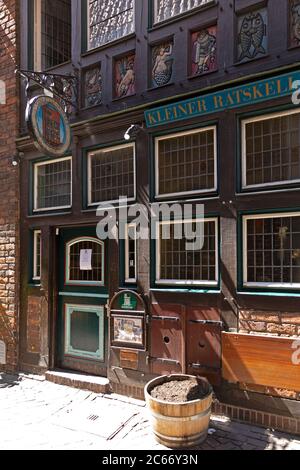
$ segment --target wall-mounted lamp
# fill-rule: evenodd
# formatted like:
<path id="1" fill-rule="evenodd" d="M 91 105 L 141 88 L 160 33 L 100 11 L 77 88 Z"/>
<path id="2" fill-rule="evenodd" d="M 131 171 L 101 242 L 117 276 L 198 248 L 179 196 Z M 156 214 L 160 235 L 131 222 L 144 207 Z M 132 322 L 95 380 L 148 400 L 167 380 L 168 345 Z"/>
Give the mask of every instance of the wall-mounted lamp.
<path id="1" fill-rule="evenodd" d="M 17 167 L 19 165 L 20 159 L 18 155 L 14 155 L 12 158 L 12 165 L 13 167 Z"/>
<path id="2" fill-rule="evenodd" d="M 17 167 L 20 163 L 22 155 L 23 156 L 25 155 L 22 153 L 18 153 L 12 157 L 11 163 L 13 167 Z"/>
<path id="3" fill-rule="evenodd" d="M 124 139 L 127 141 L 129 141 L 133 138 L 136 137 L 138 133 L 142 130 L 143 130 L 143 126 L 142 126 L 138 124 L 134 124 L 129 127 L 124 135 Z"/>

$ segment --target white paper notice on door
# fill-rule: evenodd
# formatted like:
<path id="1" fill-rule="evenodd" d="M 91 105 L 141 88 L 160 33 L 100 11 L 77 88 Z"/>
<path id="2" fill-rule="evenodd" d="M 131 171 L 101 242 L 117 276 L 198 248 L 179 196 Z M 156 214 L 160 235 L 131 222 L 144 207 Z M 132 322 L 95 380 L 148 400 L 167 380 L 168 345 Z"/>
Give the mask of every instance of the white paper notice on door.
<path id="1" fill-rule="evenodd" d="M 91 271 L 92 269 L 92 250 L 90 249 L 82 249 L 84 250 L 80 250 L 80 270 L 83 271 Z"/>

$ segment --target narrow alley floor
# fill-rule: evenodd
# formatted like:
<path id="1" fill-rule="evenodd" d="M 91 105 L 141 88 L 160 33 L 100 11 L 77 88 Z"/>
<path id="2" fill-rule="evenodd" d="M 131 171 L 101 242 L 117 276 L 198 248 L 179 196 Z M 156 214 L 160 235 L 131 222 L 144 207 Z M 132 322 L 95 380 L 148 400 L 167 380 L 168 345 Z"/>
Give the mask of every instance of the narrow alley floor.
<path id="1" fill-rule="evenodd" d="M 157 443 L 152 435 L 145 403 L 117 395 L 102 395 L 58 385 L 39 379 L 32 379 L 25 376 L 8 376 L 0 373 L 0 450 L 160 450 L 167 449 Z M 261 428 L 233 422 L 222 416 L 212 416 L 209 438 L 198 450 L 300 450 L 300 438 Z"/>

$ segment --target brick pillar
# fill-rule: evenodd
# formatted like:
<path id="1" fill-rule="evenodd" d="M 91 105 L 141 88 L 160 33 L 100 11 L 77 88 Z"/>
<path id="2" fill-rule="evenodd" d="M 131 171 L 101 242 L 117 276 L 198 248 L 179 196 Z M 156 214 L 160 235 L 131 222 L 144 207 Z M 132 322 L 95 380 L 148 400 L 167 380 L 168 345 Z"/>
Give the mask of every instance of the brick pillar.
<path id="1" fill-rule="evenodd" d="M 18 16 L 19 0 L 0 0 L 0 128 L 0 370 L 11 372 L 16 370 L 18 365 L 18 284 L 18 268 L 17 264 L 19 205 L 18 199 L 19 183 L 19 168 L 12 165 L 13 156 L 16 155 L 16 149 L 15 140 L 17 136 L 19 119 L 18 114 L 19 105 L 18 88 L 18 79 L 15 73 L 18 62 L 17 30 L 16 25 Z M 6 357 L 3 361 L 4 344 L 6 352 Z M 3 86 L 5 86 L 5 100 L 3 94 Z"/>

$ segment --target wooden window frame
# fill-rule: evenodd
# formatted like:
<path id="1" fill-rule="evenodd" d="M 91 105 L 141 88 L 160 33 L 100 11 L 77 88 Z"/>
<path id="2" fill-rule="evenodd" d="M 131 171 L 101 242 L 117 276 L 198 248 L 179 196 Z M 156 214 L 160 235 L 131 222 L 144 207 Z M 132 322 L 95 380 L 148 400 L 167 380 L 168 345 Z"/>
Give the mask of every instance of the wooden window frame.
<path id="1" fill-rule="evenodd" d="M 32 280 L 35 281 L 40 281 L 41 279 L 41 269 L 42 249 L 42 239 L 41 234 L 42 236 L 42 231 L 40 230 L 34 230 L 33 235 L 33 275 Z M 38 243 L 38 237 L 40 237 L 40 254 L 39 252 L 40 258 L 40 273 L 38 276 L 37 261 L 38 249 L 37 251 Z"/>
<path id="2" fill-rule="evenodd" d="M 91 237 L 79 237 L 70 241 L 66 244 L 65 267 L 65 284 L 68 286 L 88 286 L 93 287 L 91 286 L 104 287 L 105 285 L 105 243 L 98 239 Z M 101 277 L 101 281 L 84 281 L 78 280 L 80 281 L 72 280 L 70 278 L 70 250 L 72 246 L 79 243 L 84 241 L 88 241 L 100 245 L 102 248 L 102 262 Z"/>
<path id="3" fill-rule="evenodd" d="M 125 281 L 123 281 L 127 284 L 135 284 L 137 283 L 138 273 L 137 269 L 138 265 L 137 254 L 138 256 L 137 249 L 137 227 L 136 223 L 128 223 L 127 225 L 126 223 L 125 234 Z M 129 237 L 128 232 L 130 227 L 131 229 L 133 226 L 135 233 L 134 245 L 135 243 L 135 278 L 130 278 L 129 273 L 130 269 L 129 262 Z"/>
<path id="4" fill-rule="evenodd" d="M 196 11 L 209 5 L 209 4 L 213 4 L 215 2 L 212 0 L 207 0 L 203 5 L 199 5 L 192 8 L 187 9 L 182 12 L 159 21 L 157 19 L 158 7 L 157 9 L 158 4 L 158 0 L 153 0 L 153 11 L 152 15 L 153 21 L 153 26 L 156 26 L 164 23 L 173 19 L 174 18 L 179 18 L 184 15 L 190 14 L 194 11 L 196 14 Z"/>
<path id="5" fill-rule="evenodd" d="M 248 282 L 248 245 L 247 238 L 248 234 L 247 229 L 247 224 L 248 220 L 269 219 L 279 218 L 300 217 L 300 212 L 277 212 L 275 213 L 271 213 L 244 215 L 242 217 L 242 222 L 243 232 L 242 236 L 243 242 L 243 248 L 242 252 L 243 262 L 243 288 L 262 288 L 274 290 L 279 289 L 279 290 L 283 289 L 288 290 L 290 289 L 295 290 L 300 289 L 300 283 L 278 283 L 270 282 L 272 283 L 262 282 Z"/>
<path id="6" fill-rule="evenodd" d="M 186 131 L 177 132 L 157 137 L 155 137 L 155 199 L 166 199 L 172 197 L 190 196 L 207 194 L 216 193 L 218 189 L 218 151 L 217 147 L 218 143 L 217 130 L 217 125 L 213 125 L 190 130 Z M 189 135 L 197 134 L 203 132 L 211 131 L 212 129 L 214 132 L 214 187 L 189 191 L 183 191 L 175 192 L 164 194 L 160 194 L 159 189 L 160 179 L 159 168 L 159 144 L 161 141 L 184 136 Z"/>
<path id="7" fill-rule="evenodd" d="M 87 43 L 86 44 L 87 52 L 88 52 L 101 48 L 118 41 L 125 41 L 127 37 L 128 37 L 135 33 L 136 29 L 136 5 L 135 0 L 133 0 L 133 30 L 132 32 L 108 42 L 103 43 L 95 47 L 90 47 L 90 15 L 89 0 L 86 0 L 86 6 L 87 10 L 86 19 L 87 22 L 86 27 L 87 28 L 86 35 L 86 39 Z"/>
<path id="8" fill-rule="evenodd" d="M 79 358 L 83 360 L 92 360 L 100 362 L 105 362 L 105 348 L 104 344 L 105 326 L 104 317 L 105 313 L 104 310 L 104 306 L 99 305 L 71 304 L 65 304 L 64 308 L 65 310 L 65 319 L 64 352 L 65 356 Z M 99 319 L 99 348 L 96 353 L 89 353 L 85 351 L 76 350 L 72 348 L 70 343 L 71 337 L 70 331 L 71 315 L 77 309 L 86 312 L 91 312 L 96 314 Z M 101 343 L 101 333 L 103 334 L 102 338 L 104 343 Z"/>
<path id="9" fill-rule="evenodd" d="M 34 170 L 33 168 L 34 176 L 33 201 L 34 201 L 33 208 L 33 213 L 47 212 L 57 210 L 68 209 L 72 208 L 73 183 L 72 172 L 72 156 L 67 157 L 34 163 Z M 45 208 L 38 208 L 37 205 L 38 190 L 37 192 L 38 184 L 38 174 L 37 169 L 42 166 L 50 165 L 58 162 L 67 161 L 68 159 L 71 163 L 71 167 L 70 171 L 71 173 L 70 188 L 70 205 L 58 206 L 49 207 Z"/>
<path id="10" fill-rule="evenodd" d="M 113 146 L 100 148 L 92 150 L 87 153 L 87 191 L 88 207 L 98 206 L 104 204 L 112 204 L 119 203 L 119 199 L 115 200 L 108 200 L 102 201 L 92 202 L 92 184 L 91 186 L 92 179 L 91 158 L 98 152 L 109 152 L 114 150 L 118 150 L 124 148 L 129 148 L 129 147 L 133 148 L 133 189 L 134 193 L 133 197 L 127 198 L 127 202 L 134 202 L 136 199 L 136 194 L 137 190 L 136 186 L 136 147 L 135 143 L 130 143 L 128 144 L 124 144 Z M 119 196 L 125 196 L 124 194 Z"/>
<path id="11" fill-rule="evenodd" d="M 264 121 L 271 119 L 300 113 L 300 109 L 291 109 L 286 111 L 276 112 L 270 113 L 245 119 L 241 120 L 241 147 L 242 179 L 242 190 L 250 190 L 266 188 L 272 189 L 273 187 L 283 186 L 300 183 L 300 179 L 278 181 L 266 183 L 261 183 L 257 184 L 247 185 L 247 163 L 246 128 L 247 124 Z"/>
<path id="12" fill-rule="evenodd" d="M 156 278 L 155 283 L 162 286 L 166 285 L 183 287 L 186 286 L 208 286 L 216 288 L 219 284 L 219 219 L 216 217 L 211 217 L 209 218 L 198 218 L 182 220 L 166 221 L 161 221 L 156 223 Z M 215 226 L 215 248 L 216 258 L 215 277 L 215 281 L 195 280 L 194 281 L 188 280 L 161 279 L 161 258 L 160 251 L 161 247 L 160 232 L 160 226 L 163 225 L 191 223 L 192 222 L 203 222 L 205 223 L 214 222 Z"/>
<path id="13" fill-rule="evenodd" d="M 42 64 L 42 33 L 43 35 L 42 28 L 42 5 L 41 0 L 33 0 L 33 60 L 33 69 L 36 71 L 41 72 L 45 70 L 51 69 L 55 67 L 59 67 L 62 65 L 71 61 L 71 56 L 68 60 L 51 67 L 43 69 Z M 72 36 L 71 41 L 72 43 Z"/>

